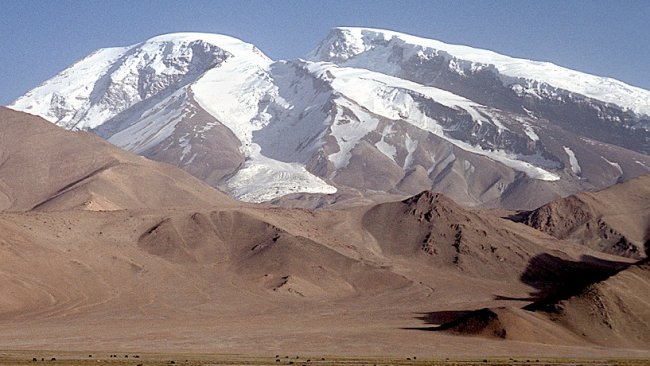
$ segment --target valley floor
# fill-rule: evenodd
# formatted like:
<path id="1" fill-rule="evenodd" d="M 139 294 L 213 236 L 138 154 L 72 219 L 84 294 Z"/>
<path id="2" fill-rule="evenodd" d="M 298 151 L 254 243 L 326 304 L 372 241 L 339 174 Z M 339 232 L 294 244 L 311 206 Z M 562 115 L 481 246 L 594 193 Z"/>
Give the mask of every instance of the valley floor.
<path id="1" fill-rule="evenodd" d="M 575 345 L 545 344 L 477 337 L 451 335 L 447 333 L 413 329 L 402 329 L 406 326 L 422 326 L 419 320 L 401 322 L 397 319 L 381 324 L 364 324 L 361 317 L 350 318 L 343 313 L 338 313 L 339 321 L 332 316 L 319 321 L 313 320 L 300 321 L 289 315 L 277 314 L 274 320 L 261 316 L 246 318 L 187 320 L 146 320 L 92 322 L 92 324 L 44 322 L 19 322 L 0 324 L 0 344 L 6 349 L 28 351 L 15 354 L 7 353 L 2 357 L 32 356 L 28 350 L 55 350 L 51 352 L 35 352 L 40 357 L 61 357 L 68 350 L 93 350 L 100 355 L 112 353 L 124 354 L 141 352 L 180 353 L 233 353 L 251 355 L 272 356 L 278 354 L 313 358 L 322 355 L 388 357 L 431 359 L 467 357 L 473 359 L 502 357 L 533 358 L 638 358 L 650 360 L 650 350 L 631 350 L 612 347 L 607 348 L 589 344 Z"/>
<path id="2" fill-rule="evenodd" d="M 24 213 L 0 215 L 6 239 L 0 240 L 4 266 L 0 272 L 5 294 L 0 315 L 0 348 L 28 352 L 5 354 L 4 364 L 20 364 L 21 357 L 31 363 L 32 357 L 65 359 L 63 351 L 92 350 L 104 355 L 131 352 L 188 353 L 194 354 L 219 353 L 270 356 L 278 354 L 313 358 L 322 355 L 384 357 L 438 359 L 466 357 L 482 361 L 483 357 L 650 359 L 650 351 L 641 343 L 623 343 L 613 330 L 606 334 L 586 320 L 578 327 L 565 328 L 534 313 L 519 310 L 537 294 L 536 288 L 521 282 L 522 273 L 539 273 L 541 266 L 553 265 L 550 255 L 531 256 L 529 268 L 517 268 L 496 277 L 504 261 L 495 261 L 484 274 L 470 272 L 478 266 L 458 268 L 429 261 L 431 257 L 415 247 L 415 257 L 380 254 L 369 244 L 352 246 L 358 231 L 347 227 L 361 224 L 360 219 L 350 220 L 303 211 L 231 209 L 212 211 L 150 211 Z M 496 309 L 508 337 L 458 335 L 433 329 L 448 321 L 440 316 L 486 308 Z M 611 257 L 568 244 L 541 238 L 551 252 L 601 255 L 600 263 Z M 220 356 L 214 361 L 196 361 L 201 364 L 247 364 Z M 102 362 L 120 365 L 126 360 L 112 358 Z M 536 237 L 538 232 L 526 228 L 521 235 Z M 635 333 L 621 327 L 621 340 Z M 268 359 L 249 359 L 248 363 L 268 364 Z M 642 295 L 644 290 L 630 288 L 629 293 Z M 54 350 L 50 353 L 36 352 L 34 357 L 29 350 Z M 518 224 L 499 221 L 503 228 Z M 559 263 L 565 266 L 574 263 L 567 259 Z M 308 241 L 308 236 L 328 245 Z M 221 244 L 219 238 L 234 238 Z M 630 273 L 636 275 L 648 273 L 644 270 Z M 259 242 L 268 246 L 258 251 Z M 330 229 L 317 229 L 316 223 Z"/>
<path id="3" fill-rule="evenodd" d="M 321 366 L 339 365 L 356 366 L 376 365 L 425 366 L 463 366 L 482 365 L 495 366 L 499 365 L 508 366 L 524 365 L 541 366 L 564 365 L 578 365 L 639 366 L 648 365 L 648 359 L 638 358 L 568 358 L 524 357 L 455 358 L 435 357 L 426 358 L 408 357 L 404 358 L 386 357 L 346 357 L 326 355 L 322 356 L 278 355 L 262 356 L 249 356 L 237 354 L 197 354 L 175 353 L 140 353 L 74 352 L 39 351 L 6 351 L 0 353 L 0 366 L 11 365 L 37 365 L 41 364 L 67 366 L 109 365 L 114 366 L 145 365 L 155 366 L 170 365 L 188 366 L 209 365 L 268 365 L 283 366 L 287 365 L 304 366 L 308 365 Z"/>

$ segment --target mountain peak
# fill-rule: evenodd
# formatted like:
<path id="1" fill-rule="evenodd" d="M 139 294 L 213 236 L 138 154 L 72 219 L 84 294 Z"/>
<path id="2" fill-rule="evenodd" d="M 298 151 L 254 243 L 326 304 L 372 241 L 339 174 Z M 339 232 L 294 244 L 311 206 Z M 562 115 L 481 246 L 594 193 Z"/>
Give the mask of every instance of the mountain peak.
<path id="1" fill-rule="evenodd" d="M 143 43 L 156 42 L 181 42 L 204 41 L 214 43 L 222 43 L 226 42 L 237 43 L 245 43 L 245 42 L 237 38 L 231 36 L 213 33 L 193 32 L 174 32 L 157 35 L 148 39 Z"/>
<path id="2" fill-rule="evenodd" d="M 124 47 L 100 49 L 76 63 L 14 102 L 10 107 L 38 115 L 50 121 L 69 129 L 90 129 L 95 128 L 129 108 L 153 97 L 160 98 L 194 81 L 208 70 L 217 67 L 227 60 L 234 58 L 250 64 L 265 67 L 273 61 L 253 45 L 229 36 L 204 33 L 172 33 L 154 37 L 135 45 Z"/>
<path id="3" fill-rule="evenodd" d="M 425 62 L 437 57 L 443 57 L 458 73 L 465 73 L 464 69 L 477 70 L 491 68 L 506 86 L 511 86 L 516 93 L 540 97 L 542 93 L 553 97 L 559 94 L 576 94 L 609 104 L 613 104 L 638 115 L 650 116 L 650 91 L 632 86 L 612 78 L 597 76 L 573 70 L 547 62 L 511 57 L 488 50 L 446 43 L 440 41 L 388 30 L 353 27 L 338 27 L 332 29 L 316 49 L 307 55 L 307 59 L 314 61 L 327 61 L 347 66 L 360 67 L 391 63 L 401 66 L 402 61 L 415 59 Z M 372 71 L 387 71 L 384 69 Z"/>
<path id="4" fill-rule="evenodd" d="M 331 29 L 326 38 L 312 51 L 305 58 L 313 61 L 322 61 L 339 62 L 344 61 L 365 51 L 366 49 L 363 39 L 360 33 L 361 28 L 336 27 Z"/>
<path id="5" fill-rule="evenodd" d="M 252 53 L 269 62 L 270 58 L 252 44 L 231 36 L 211 33 L 191 32 L 178 32 L 159 35 L 151 38 L 140 44 L 141 45 L 151 43 L 174 43 L 185 44 L 199 42 L 210 44 L 219 47 L 236 56 L 246 56 Z"/>

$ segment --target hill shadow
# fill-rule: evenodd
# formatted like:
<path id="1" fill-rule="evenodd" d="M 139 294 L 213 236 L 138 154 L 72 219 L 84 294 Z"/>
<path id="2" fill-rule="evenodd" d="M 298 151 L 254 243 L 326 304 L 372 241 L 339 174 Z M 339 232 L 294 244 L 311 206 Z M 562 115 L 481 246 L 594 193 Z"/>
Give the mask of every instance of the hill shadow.
<path id="1" fill-rule="evenodd" d="M 558 311 L 557 307 L 558 303 L 580 293 L 587 287 L 595 283 L 601 282 L 634 264 L 633 263 L 607 260 L 583 254 L 579 261 L 569 260 L 545 253 L 531 258 L 527 267 L 520 277 L 522 282 L 537 289 L 537 291 L 530 294 L 533 302 L 523 308 L 532 311 L 540 310 L 553 312 Z"/>
<path id="2" fill-rule="evenodd" d="M 546 253 L 532 257 L 520 278 L 522 282 L 535 288 L 534 292 L 530 293 L 529 297 L 519 298 L 495 295 L 494 300 L 530 301 L 524 308 L 525 310 L 555 312 L 559 311 L 558 303 L 580 293 L 587 287 L 593 284 L 604 280 L 629 267 L 634 263 L 607 260 L 587 255 L 582 256 L 578 261 L 569 260 Z M 426 325 L 421 327 L 408 327 L 403 329 L 429 331 L 445 331 L 463 324 L 467 321 L 486 323 L 496 315 L 489 309 L 482 309 L 457 311 L 452 310 L 419 313 L 414 318 L 420 320 Z M 650 239 L 646 243 L 646 253 L 650 253 Z"/>
<path id="3" fill-rule="evenodd" d="M 408 330 L 433 331 L 443 331 L 450 330 L 466 323 L 470 320 L 472 320 L 472 328 L 479 329 L 488 323 L 495 315 L 490 309 L 485 308 L 477 310 L 451 311 L 443 311 L 420 313 L 414 318 L 421 320 L 429 326 L 415 327 L 404 327 L 399 329 Z"/>

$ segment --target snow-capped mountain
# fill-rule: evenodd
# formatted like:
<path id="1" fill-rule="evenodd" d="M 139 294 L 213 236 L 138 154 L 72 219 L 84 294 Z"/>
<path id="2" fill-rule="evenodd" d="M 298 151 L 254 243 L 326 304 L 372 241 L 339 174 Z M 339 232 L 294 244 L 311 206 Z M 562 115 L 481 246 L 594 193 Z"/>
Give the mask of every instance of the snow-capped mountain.
<path id="1" fill-rule="evenodd" d="M 273 62 L 254 46 L 228 36 L 194 33 L 180 33 L 158 36 L 135 46 L 99 50 L 18 99 L 11 107 L 41 116 L 68 129 L 90 129 L 111 142 L 130 151 L 176 165 L 244 200 L 260 201 L 295 192 L 320 193 L 334 193 L 337 189 L 310 173 L 300 164 L 269 159 L 259 153 L 260 147 L 252 142 L 252 132 L 266 126 L 270 117 L 259 106 L 277 90 L 268 73 Z"/>
<path id="2" fill-rule="evenodd" d="M 432 86 L 447 90 L 477 102 L 515 113 L 532 112 L 536 117 L 547 118 L 560 123 L 566 128 L 582 134 L 591 132 L 581 122 L 608 127 L 623 127 L 631 131 L 627 133 L 618 133 L 613 136 L 596 136 L 599 140 L 607 139 L 646 154 L 650 153 L 650 141 L 647 133 L 650 129 L 650 92 L 610 78 L 595 76 L 564 68 L 551 63 L 512 58 L 489 51 L 462 46 L 446 44 L 438 41 L 383 30 L 356 28 L 337 28 L 332 30 L 328 36 L 307 58 L 313 60 L 333 62 L 340 66 L 364 68 L 405 79 L 424 85 Z"/>
<path id="3" fill-rule="evenodd" d="M 509 57 L 490 51 L 463 46 L 446 44 L 442 42 L 390 31 L 374 29 L 341 27 L 333 29 L 328 37 L 307 57 L 310 59 L 333 62 L 342 65 L 366 68 L 392 75 L 398 74 L 405 76 L 411 71 L 405 61 L 417 62 L 436 61 L 446 62 L 450 70 L 461 76 L 467 76 L 484 69 L 490 70 L 506 85 L 515 91 L 518 95 L 527 94 L 539 97 L 557 97 L 571 93 L 603 102 L 613 104 L 640 115 L 650 115 L 649 92 L 613 79 L 591 75 L 564 68 L 548 62 L 540 62 Z"/>
<path id="4" fill-rule="evenodd" d="M 126 149 L 180 167 L 237 198 L 258 203 L 290 194 L 333 194 L 341 199 L 350 194 L 413 194 L 426 189 L 436 189 L 465 204 L 532 208 L 553 198 L 582 190 L 600 188 L 650 171 L 650 92 L 614 80 L 593 76 L 546 63 L 511 58 L 488 51 L 458 46 L 389 31 L 357 28 L 336 28 L 303 60 L 273 61 L 252 45 L 228 36 L 193 33 L 163 35 L 133 46 L 99 50 L 18 99 L 9 107 L 39 115 L 68 129 L 90 130 Z"/>

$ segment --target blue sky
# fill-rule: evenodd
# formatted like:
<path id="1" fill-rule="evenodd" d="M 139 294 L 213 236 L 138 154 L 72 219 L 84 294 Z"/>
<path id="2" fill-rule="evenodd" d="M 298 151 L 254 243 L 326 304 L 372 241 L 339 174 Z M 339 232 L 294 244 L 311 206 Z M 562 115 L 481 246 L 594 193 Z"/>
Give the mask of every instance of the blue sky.
<path id="1" fill-rule="evenodd" d="M 182 31 L 195 31 L 227 34 L 254 44 L 275 60 L 301 57 L 313 48 L 334 26 L 361 26 L 390 29 L 447 42 L 488 49 L 512 56 L 548 61 L 567 67 L 599 75 L 613 77 L 633 85 L 650 89 L 650 0 L 637 0 L 495 1 L 437 1 L 389 0 L 356 1 L 312 0 L 270 1 L 190 0 L 181 1 L 113 0 L 91 0 L 81 1 L 59 0 L 0 0 L 0 84 L 0 105 L 6 104 L 97 48 L 135 44 L 156 35 Z"/>

